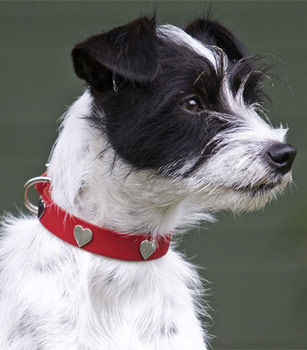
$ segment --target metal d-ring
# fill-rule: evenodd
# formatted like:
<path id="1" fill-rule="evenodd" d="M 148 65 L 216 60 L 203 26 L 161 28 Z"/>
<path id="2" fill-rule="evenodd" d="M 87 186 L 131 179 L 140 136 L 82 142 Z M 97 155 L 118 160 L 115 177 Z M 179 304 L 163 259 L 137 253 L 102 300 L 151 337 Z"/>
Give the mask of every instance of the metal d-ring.
<path id="1" fill-rule="evenodd" d="M 37 214 L 39 209 L 38 206 L 36 206 L 29 201 L 28 196 L 29 189 L 34 185 L 38 183 L 48 183 L 52 180 L 49 177 L 41 176 L 37 177 L 35 177 L 27 181 L 24 186 L 23 191 L 23 201 L 26 208 L 30 211 L 35 214 Z"/>

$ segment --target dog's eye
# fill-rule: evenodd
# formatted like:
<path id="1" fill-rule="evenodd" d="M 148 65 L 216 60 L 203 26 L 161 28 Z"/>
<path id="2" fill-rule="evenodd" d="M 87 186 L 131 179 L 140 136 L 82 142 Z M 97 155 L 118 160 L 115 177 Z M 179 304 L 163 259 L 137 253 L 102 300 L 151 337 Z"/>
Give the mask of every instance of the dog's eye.
<path id="1" fill-rule="evenodd" d="M 198 99 L 195 97 L 191 98 L 190 98 L 181 103 L 180 107 L 181 106 L 184 109 L 190 112 L 199 112 L 203 110 L 203 108 L 202 104 L 199 99 Z"/>

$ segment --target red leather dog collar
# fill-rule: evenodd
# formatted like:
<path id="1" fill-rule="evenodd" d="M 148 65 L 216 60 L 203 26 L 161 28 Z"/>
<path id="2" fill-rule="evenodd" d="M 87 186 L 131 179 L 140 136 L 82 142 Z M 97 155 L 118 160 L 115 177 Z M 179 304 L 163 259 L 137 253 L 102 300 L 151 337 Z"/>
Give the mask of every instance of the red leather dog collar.
<path id="1" fill-rule="evenodd" d="M 113 258 L 124 260 L 137 261 L 158 259 L 166 254 L 169 248 L 171 238 L 171 234 L 153 239 L 150 234 L 128 234 L 115 231 L 97 226 L 79 218 L 71 215 L 65 211 L 52 201 L 50 194 L 50 183 L 39 182 L 34 185 L 40 196 L 39 212 L 38 216 L 41 223 L 46 229 L 61 239 L 84 250 L 97 254 Z"/>

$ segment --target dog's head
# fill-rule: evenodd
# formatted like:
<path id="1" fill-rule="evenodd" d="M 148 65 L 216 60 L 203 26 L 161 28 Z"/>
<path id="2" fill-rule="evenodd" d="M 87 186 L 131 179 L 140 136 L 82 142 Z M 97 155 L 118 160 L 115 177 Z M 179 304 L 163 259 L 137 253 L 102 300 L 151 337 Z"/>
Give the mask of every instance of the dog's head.
<path id="1" fill-rule="evenodd" d="M 262 81 L 266 74 L 266 67 L 255 57 L 249 56 L 244 46 L 222 24 L 206 19 L 200 19 L 190 24 L 183 30 L 171 25 L 156 27 L 154 19 L 140 18 L 133 22 L 102 34 L 91 37 L 74 48 L 72 54 L 76 74 L 88 84 L 93 103 L 92 113 L 87 120 L 97 130 L 103 134 L 117 157 L 135 172 L 147 172 L 182 187 L 184 193 L 199 193 L 206 203 L 206 209 L 216 210 L 228 208 L 235 209 L 254 209 L 262 206 L 284 188 L 291 178 L 291 168 L 296 152 L 293 147 L 285 143 L 286 130 L 282 128 L 275 129 L 262 118 Z"/>

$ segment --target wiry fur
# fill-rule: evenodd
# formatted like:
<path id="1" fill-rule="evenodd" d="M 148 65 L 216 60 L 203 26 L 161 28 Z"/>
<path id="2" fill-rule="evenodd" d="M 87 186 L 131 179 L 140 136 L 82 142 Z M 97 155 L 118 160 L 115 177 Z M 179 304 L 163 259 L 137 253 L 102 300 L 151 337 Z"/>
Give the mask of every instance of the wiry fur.
<path id="1" fill-rule="evenodd" d="M 187 32 L 169 25 L 155 29 L 153 20 L 139 19 L 133 23 L 92 38 L 75 48 L 73 55 L 76 73 L 90 85 L 84 93 L 70 108 L 65 116 L 59 137 L 52 152 L 48 174 L 51 178 L 53 200 L 68 212 L 95 224 L 128 233 L 150 233 L 154 236 L 180 232 L 184 228 L 203 220 L 213 220 L 211 213 L 221 209 L 252 210 L 261 207 L 283 189 L 291 178 L 291 173 L 279 174 L 264 156 L 272 144 L 285 142 L 286 129 L 274 129 L 259 116 L 261 106 L 258 95 L 260 80 L 251 58 L 243 57 L 245 50 L 227 30 L 215 22 L 200 20 L 189 26 Z M 8 218 L 3 221 L 0 248 L 0 349 L 89 350 L 205 350 L 209 335 L 203 335 L 200 316 L 207 313 L 199 301 L 202 291 L 201 282 L 194 268 L 172 247 L 167 255 L 158 260 L 139 262 L 122 261 L 95 255 L 66 244 L 44 229 L 35 217 L 27 216 L 18 219 Z M 204 100 L 205 109 L 193 114 L 177 106 L 192 92 Z M 126 48 L 122 47 L 130 39 L 137 43 Z M 158 56 L 146 61 L 149 52 Z M 150 40 L 145 41 L 147 31 Z"/>

